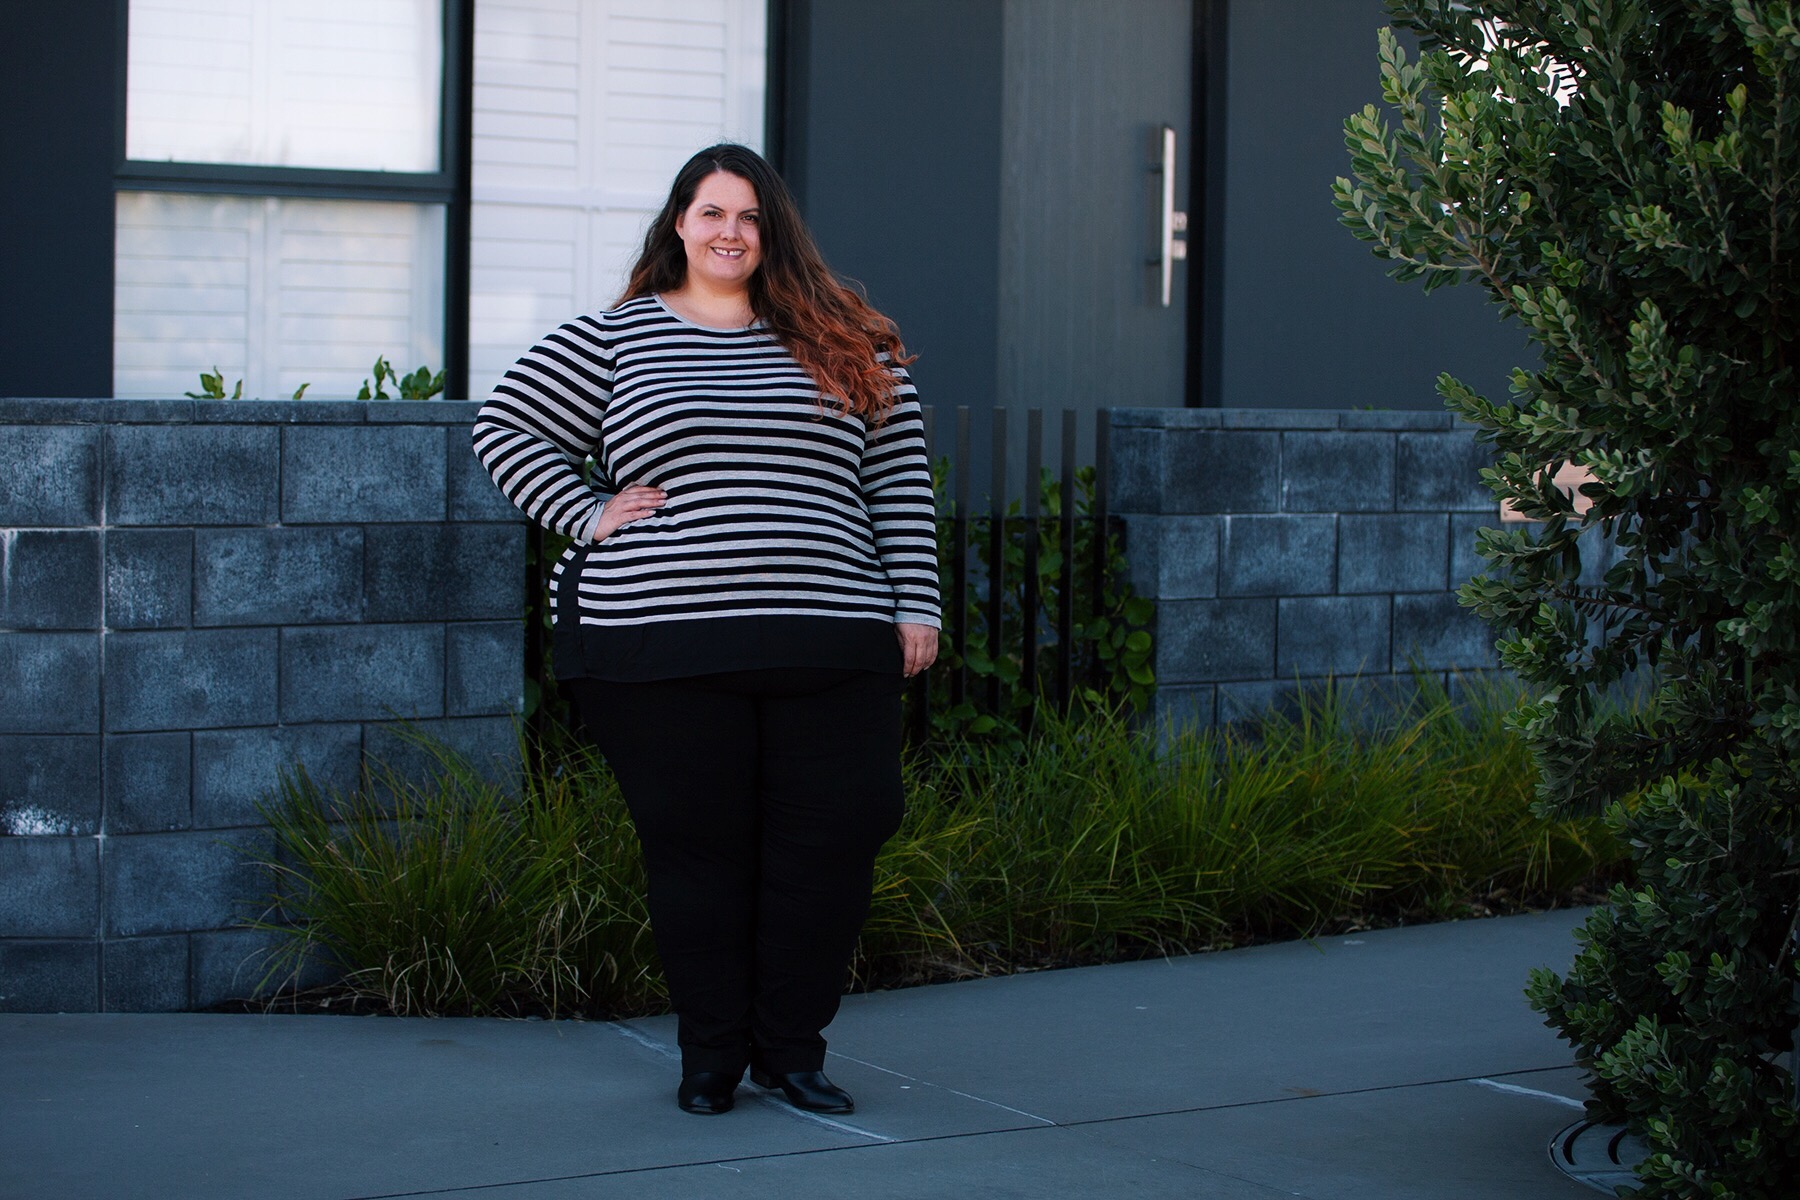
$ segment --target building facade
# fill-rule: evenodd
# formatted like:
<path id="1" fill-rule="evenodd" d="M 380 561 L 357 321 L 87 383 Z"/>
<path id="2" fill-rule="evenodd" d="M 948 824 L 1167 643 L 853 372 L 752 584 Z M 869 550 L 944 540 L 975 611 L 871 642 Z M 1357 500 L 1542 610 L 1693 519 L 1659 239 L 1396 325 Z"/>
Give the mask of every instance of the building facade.
<path id="1" fill-rule="evenodd" d="M 1426 297 L 1384 279 L 1382 265 L 1337 225 L 1328 186 L 1344 167 L 1341 120 L 1377 94 L 1373 35 L 1385 18 L 1378 0 L 677 0 L 73 0 L 57 6 L 9 6 L 0 23 L 8 53 L 0 161 L 15 184 L 0 201 L 8 254 L 0 394 L 177 398 L 216 366 L 228 395 L 354 397 L 379 354 L 400 370 L 445 368 L 448 394 L 478 396 L 547 326 L 610 301 L 675 168 L 697 147 L 727 137 L 762 149 L 787 173 L 828 257 L 902 323 L 926 398 L 940 405 L 1436 408 L 1433 379 L 1447 369 L 1493 392 L 1528 351 L 1473 287 Z"/>

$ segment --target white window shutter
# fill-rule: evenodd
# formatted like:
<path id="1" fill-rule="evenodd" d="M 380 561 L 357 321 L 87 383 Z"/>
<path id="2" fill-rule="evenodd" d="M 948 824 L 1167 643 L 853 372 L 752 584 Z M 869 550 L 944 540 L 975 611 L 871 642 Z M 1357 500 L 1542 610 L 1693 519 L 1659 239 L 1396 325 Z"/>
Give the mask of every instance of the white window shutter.
<path id="1" fill-rule="evenodd" d="M 723 139 L 761 149 L 766 89 L 766 7 L 763 0 L 485 0 L 476 7 L 469 381 L 472 396 L 483 397 L 524 349 L 557 323 L 617 300 L 650 218 L 661 206 L 674 173 L 696 150 Z"/>

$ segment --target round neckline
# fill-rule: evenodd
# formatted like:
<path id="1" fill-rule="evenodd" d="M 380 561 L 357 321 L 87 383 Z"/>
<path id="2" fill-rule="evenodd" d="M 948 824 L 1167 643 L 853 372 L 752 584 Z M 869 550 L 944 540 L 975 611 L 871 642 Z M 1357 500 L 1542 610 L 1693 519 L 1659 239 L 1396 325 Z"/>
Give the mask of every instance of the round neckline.
<path id="1" fill-rule="evenodd" d="M 740 326 L 730 326 L 726 327 L 707 325 L 691 319 L 680 312 L 666 301 L 661 293 L 652 293 L 652 297 L 662 310 L 677 321 L 690 327 L 710 332 L 727 333 L 740 333 L 760 328 L 763 323 L 761 319 L 756 317 L 748 324 Z"/>

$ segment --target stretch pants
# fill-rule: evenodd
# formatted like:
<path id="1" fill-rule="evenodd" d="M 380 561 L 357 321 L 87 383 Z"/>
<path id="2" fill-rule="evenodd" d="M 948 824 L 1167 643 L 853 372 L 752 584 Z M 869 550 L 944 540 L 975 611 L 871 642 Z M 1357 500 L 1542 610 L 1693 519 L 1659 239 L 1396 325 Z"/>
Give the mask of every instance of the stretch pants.
<path id="1" fill-rule="evenodd" d="M 751 1060 L 776 1073 L 821 1069 L 826 1049 L 821 1032 L 835 1016 L 860 928 L 868 913 L 876 853 L 899 826 L 903 804 L 899 765 L 901 678 L 863 671 L 775 668 L 648 682 L 570 681 L 583 724 L 618 778 L 642 846 L 648 875 L 650 924 L 678 1015 L 683 1074 L 710 1071 L 740 1074 Z"/>

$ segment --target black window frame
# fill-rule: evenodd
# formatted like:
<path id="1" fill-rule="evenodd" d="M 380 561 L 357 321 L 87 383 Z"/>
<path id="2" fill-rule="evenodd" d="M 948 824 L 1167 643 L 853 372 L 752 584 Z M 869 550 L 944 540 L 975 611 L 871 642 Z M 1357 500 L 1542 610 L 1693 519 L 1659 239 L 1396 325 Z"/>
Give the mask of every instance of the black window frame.
<path id="1" fill-rule="evenodd" d="M 439 0 L 442 35 L 438 169 L 427 173 L 165 161 L 132 160 L 126 156 L 128 97 L 130 0 L 118 0 L 114 190 L 338 200 L 395 201 L 445 206 L 444 309 L 445 397 L 468 396 L 469 284 L 471 213 L 474 0 Z"/>

